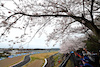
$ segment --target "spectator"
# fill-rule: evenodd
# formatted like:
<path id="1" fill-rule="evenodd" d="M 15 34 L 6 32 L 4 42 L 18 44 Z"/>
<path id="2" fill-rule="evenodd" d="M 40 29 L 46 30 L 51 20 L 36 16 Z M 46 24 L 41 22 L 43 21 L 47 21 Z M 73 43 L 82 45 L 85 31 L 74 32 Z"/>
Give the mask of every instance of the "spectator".
<path id="1" fill-rule="evenodd" d="M 80 67 L 80 64 L 82 64 L 81 61 L 80 57 L 79 57 L 77 52 L 74 52 L 75 56 L 76 59 L 74 59 L 78 62 L 77 63 L 76 67 Z"/>
<path id="2" fill-rule="evenodd" d="M 87 61 L 86 60 L 82 60 L 83 66 L 84 67 L 93 67 L 91 64 L 87 63 Z"/>
<path id="3" fill-rule="evenodd" d="M 78 62 L 75 55 L 73 51 L 70 52 L 72 56 L 71 57 L 72 62 L 73 61 L 75 67 L 79 67 Z"/>
<path id="4" fill-rule="evenodd" d="M 87 56 L 83 56 L 83 54 L 80 55 L 79 53 L 78 56 L 80 57 L 82 64 L 81 62 L 80 67 L 87 67 L 85 66 L 89 67 L 93 67 L 90 63 L 89 65 L 90 60 Z"/>
<path id="5" fill-rule="evenodd" d="M 83 52 L 82 52 L 84 56 L 87 56 L 90 60 L 91 62 L 95 62 L 95 59 L 90 55 L 92 55 L 88 50 L 87 52 L 86 48 L 83 48 Z"/>

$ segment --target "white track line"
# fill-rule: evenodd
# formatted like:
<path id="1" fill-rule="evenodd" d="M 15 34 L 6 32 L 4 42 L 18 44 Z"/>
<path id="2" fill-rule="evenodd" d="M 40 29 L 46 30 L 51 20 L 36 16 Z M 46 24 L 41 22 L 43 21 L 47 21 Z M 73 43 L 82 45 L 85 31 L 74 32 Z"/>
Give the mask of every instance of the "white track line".
<path id="1" fill-rule="evenodd" d="M 23 62 L 23 60 L 10 66 L 8 67 L 12 67 L 22 62 Z"/>
<path id="2" fill-rule="evenodd" d="M 47 63 L 47 59 L 45 57 L 45 62 L 43 66 L 41 67 L 45 67 L 45 66 Z"/>

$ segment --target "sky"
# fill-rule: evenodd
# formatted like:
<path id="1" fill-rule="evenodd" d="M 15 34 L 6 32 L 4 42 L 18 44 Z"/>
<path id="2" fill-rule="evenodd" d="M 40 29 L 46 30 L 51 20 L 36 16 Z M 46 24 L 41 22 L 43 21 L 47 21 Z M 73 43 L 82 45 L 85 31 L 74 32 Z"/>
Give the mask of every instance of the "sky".
<path id="1" fill-rule="evenodd" d="M 49 46 L 46 45 L 47 34 L 48 34 L 53 31 L 53 28 L 52 27 L 49 27 L 45 29 L 47 33 L 47 34 L 44 33 L 42 33 L 42 35 L 41 36 L 39 35 L 39 33 L 38 34 L 36 34 L 36 36 L 32 40 L 31 42 L 26 44 L 25 43 L 17 43 L 17 44 L 13 44 L 13 42 L 9 43 L 2 38 L 0 41 L 2 42 L 0 43 L 0 48 L 10 48 L 10 47 L 13 47 L 13 48 L 19 48 L 20 46 L 23 46 L 23 48 L 59 48 L 59 46 L 60 44 L 58 44 L 54 46 L 52 45 L 54 44 L 54 41 L 51 42 L 51 43 L 49 43 Z M 11 33 L 8 35 L 8 39 L 7 39 L 9 41 L 10 40 L 16 41 L 14 38 L 15 36 L 17 36 L 21 34 L 24 32 L 20 30 L 17 29 L 11 29 L 11 31 L 10 31 Z M 5 6 L 9 6 L 9 8 L 13 10 L 17 6 L 13 5 L 13 2 L 11 0 L 0 0 L 0 2 L 5 4 Z M 36 30 L 39 29 L 38 27 L 35 28 L 35 32 L 29 35 L 35 34 Z M 1 11 L 2 9 L 5 10 L 6 13 L 6 11 L 5 8 L 2 8 L 0 7 Z M 5 29 L 2 28 L 2 29 L 0 29 L 0 32 L 1 32 Z M 0 19 L 0 23 L 2 21 L 2 19 Z M 41 2 L 41 0 L 39 2 Z M 29 40 L 28 38 L 27 40 Z M 16 1 L 16 0 L 15 0 Z M 8 14 L 7 14 L 8 15 Z M 27 32 L 28 32 L 28 31 Z M 40 37 L 39 36 L 40 36 Z M 28 42 L 28 41 L 27 42 Z"/>
<path id="2" fill-rule="evenodd" d="M 47 26 L 44 30 L 41 30 L 37 33 L 39 34 L 36 34 L 34 38 L 30 41 L 30 38 L 25 38 L 21 39 L 26 41 L 24 42 L 18 43 L 16 43 L 17 38 L 16 40 L 14 37 L 18 36 L 19 38 L 22 33 L 23 35 L 23 30 L 15 29 L 11 29 L 10 33 L 11 32 L 9 35 L 7 33 L 8 38 L 6 42 L 5 40 L 4 38 L 0 39 L 1 44 L 0 42 L 0 48 L 11 48 L 9 47 L 17 48 L 21 47 L 26 48 L 59 48 L 60 47 L 60 43 L 58 43 L 54 46 L 53 46 L 55 42 L 56 41 L 51 41 L 49 44 L 49 46 L 46 45 L 47 34 L 48 35 L 52 32 L 54 27 L 52 25 L 50 26 L 51 25 Z M 15 9 L 16 7 L 16 6 L 13 1 L 12 3 L 12 0 L 0 0 L 0 4 L 2 4 L 3 3 L 5 7 L 6 7 L 8 8 L 4 8 L 0 7 L 0 9 L 5 11 L 6 15 L 8 16 L 12 13 L 7 13 L 10 11 L 5 9 L 10 9 L 11 11 Z M 32 37 L 35 33 L 40 27 L 39 26 L 35 26 L 33 30 L 32 28 L 33 32 L 34 33 L 30 33 L 29 29 L 28 27 L 26 31 L 28 35 L 31 36 L 32 39 Z M 20 28 L 22 24 L 25 24 L 20 21 L 19 20 L 15 26 L 20 26 Z M 0 33 L 2 33 L 4 29 L 2 29 L 4 28 L 0 29 Z M 76 27 L 77 25 L 78 24 L 73 24 L 73 27 Z M 18 1 L 20 0 L 14 0 L 18 5 Z M 40 2 L 44 0 L 39 0 L 38 3 L 42 3 Z M 1 22 L 4 20 L 0 19 L 0 23 Z M 41 36 L 40 37 L 41 32 L 43 32 Z M 9 19 L 12 21 L 13 21 L 13 19 Z M 55 20 L 51 21 L 49 22 L 55 22 L 53 21 Z M 26 42 L 30 42 L 28 43 L 24 43 Z M 7 42 L 8 41 L 10 40 L 10 42 Z M 24 16 L 23 19 L 25 19 Z M 43 20 L 42 20 L 43 22 L 45 21 Z M 13 42 L 11 42 L 12 39 Z M 40 20 L 42 19 L 41 17 Z M 38 19 L 33 19 L 36 20 Z M 82 35 L 77 35 L 80 36 Z M 17 44 L 12 44 L 15 43 Z M 29 1 L 31 0 L 27 0 Z M 37 22 L 39 22 L 38 20 Z M 79 24 L 78 26 L 80 26 Z M 20 6 L 21 8 L 21 5 Z"/>
<path id="3" fill-rule="evenodd" d="M 30 43 L 27 43 L 26 45 L 25 43 L 17 43 L 17 44 L 14 44 L 11 41 L 10 46 L 9 45 L 8 42 L 4 41 L 4 39 L 1 39 L 2 42 L 0 43 L 0 46 L 1 48 L 7 48 L 13 46 L 13 48 L 18 48 L 18 47 L 23 45 L 24 48 L 59 48 L 59 44 L 58 45 L 56 45 L 53 47 L 53 44 L 54 42 L 49 43 L 49 46 L 46 45 L 46 39 L 47 39 L 47 35 L 43 33 L 41 36 L 38 34 L 35 35 L 35 36 Z M 12 29 L 10 34 L 8 35 L 9 37 L 8 37 L 8 41 L 10 40 L 13 40 L 14 41 L 15 40 L 16 41 L 14 37 L 19 35 L 24 32 L 23 31 L 17 29 Z M 48 32 L 53 31 L 50 28 L 48 28 L 49 30 Z M 29 39 L 26 39 L 29 40 Z M 13 31 L 13 32 L 12 31 Z M 20 32 L 20 33 L 19 33 Z M 27 41 L 28 42 L 28 41 Z M 24 44 L 25 44 L 25 45 Z"/>

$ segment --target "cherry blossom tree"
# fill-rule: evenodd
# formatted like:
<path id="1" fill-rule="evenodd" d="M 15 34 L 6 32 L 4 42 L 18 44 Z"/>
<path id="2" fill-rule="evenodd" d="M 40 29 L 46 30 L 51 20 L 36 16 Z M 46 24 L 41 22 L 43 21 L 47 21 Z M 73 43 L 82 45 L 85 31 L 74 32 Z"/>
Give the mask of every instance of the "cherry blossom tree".
<path id="1" fill-rule="evenodd" d="M 55 40 L 56 42 L 54 43 L 61 42 L 62 44 L 67 41 L 66 40 L 68 36 L 69 35 L 82 34 L 86 34 L 90 32 L 88 31 L 92 31 L 92 33 L 100 39 L 100 27 L 99 29 L 100 22 L 99 24 L 100 16 L 100 1 L 96 0 L 22 0 L 14 1 L 16 0 L 11 0 L 10 4 L 11 3 L 12 3 L 14 8 L 11 8 L 11 6 L 6 6 L 6 3 L 5 3 L 1 1 L 1 5 L 0 7 L 2 8 L 0 12 L 0 27 L 2 30 L 0 38 L 2 39 L 8 37 L 11 32 L 10 30 L 13 28 L 19 29 L 24 31 L 20 36 L 16 36 L 17 40 L 16 42 L 13 42 L 13 44 L 20 42 L 25 42 L 27 41 L 27 37 L 30 37 L 30 41 L 29 42 L 33 39 L 36 34 L 41 31 L 40 35 L 42 33 L 44 33 L 40 30 L 43 30 L 50 25 L 52 25 L 54 27 L 54 31 L 48 36 L 47 42 L 52 41 L 50 40 Z M 39 27 L 35 32 L 33 35 L 34 29 L 34 28 Z M 27 32 L 33 33 L 29 36 L 28 36 L 29 34 Z M 73 27 L 73 25 L 78 25 L 75 27 Z M 8 42 L 12 42 L 12 40 L 11 40 Z M 74 41 L 79 41 L 77 40 L 76 40 Z M 27 30 L 29 29 L 30 31 Z"/>
<path id="2" fill-rule="evenodd" d="M 65 41 L 62 42 L 60 46 L 61 46 L 60 51 L 58 52 L 63 53 L 69 53 L 69 52 L 78 50 L 80 48 L 84 48 L 85 44 L 86 43 L 82 42 L 88 38 L 83 35 L 82 37 L 82 34 L 80 38 L 80 36 L 75 36 L 75 35 L 71 37 L 70 36 L 72 35 L 68 36 L 65 40 Z M 70 38 L 69 39 L 69 37 L 70 37 Z"/>

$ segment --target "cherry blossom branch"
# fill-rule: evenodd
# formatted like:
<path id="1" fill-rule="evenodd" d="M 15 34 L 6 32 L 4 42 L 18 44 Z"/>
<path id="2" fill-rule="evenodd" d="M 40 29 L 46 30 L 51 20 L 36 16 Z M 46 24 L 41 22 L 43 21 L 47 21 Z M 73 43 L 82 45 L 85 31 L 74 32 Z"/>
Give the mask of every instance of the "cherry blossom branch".
<path id="1" fill-rule="evenodd" d="M 23 44 L 24 45 L 31 42 L 32 40 L 39 31 L 45 26 L 46 26 L 46 25 L 48 22 L 49 21 L 52 19 L 54 18 L 52 18 L 50 19 L 43 24 L 44 25 L 40 27 L 35 33 L 32 37 L 27 43 Z"/>
<path id="2" fill-rule="evenodd" d="M 69 23 L 64 29 L 62 33 L 67 29 L 69 25 L 75 22 L 74 20 L 73 22 Z"/>
<path id="3" fill-rule="evenodd" d="M 9 30 L 11 26 L 17 22 L 23 15 L 21 16 L 15 20 L 15 21 L 10 24 L 9 25 L 4 31 L 1 35 L 0 38 L 5 34 L 5 32 Z"/>
<path id="4" fill-rule="evenodd" d="M 58 14 L 56 15 L 50 15 L 52 14 L 45 15 L 41 15 L 35 14 L 37 15 L 31 15 L 23 13 L 15 13 L 13 14 L 6 19 L 5 21 L 6 21 L 11 17 L 15 15 L 21 14 L 21 15 L 33 17 L 50 17 L 48 16 L 55 17 L 70 17 L 74 19 L 74 20 L 79 22 L 83 24 L 91 30 L 97 35 L 98 35 L 98 32 L 96 31 L 100 31 L 99 30 L 95 24 L 89 20 L 83 17 L 77 16 L 71 15 L 73 14 L 63 15 Z"/>
<path id="5" fill-rule="evenodd" d="M 48 16 L 55 17 L 73 17 L 71 18 L 82 20 L 90 22 L 90 21 L 82 17 L 71 15 L 72 14 L 66 15 L 59 15 L 61 14 L 57 15 L 51 15 L 53 14 L 44 15 L 37 15 L 39 14 L 35 15 L 31 15 L 23 13 L 15 13 L 13 14 L 8 17 L 6 17 L 8 18 L 4 20 L 6 21 L 11 17 L 15 15 L 21 14 L 21 15 L 33 17 L 50 17 Z"/>

